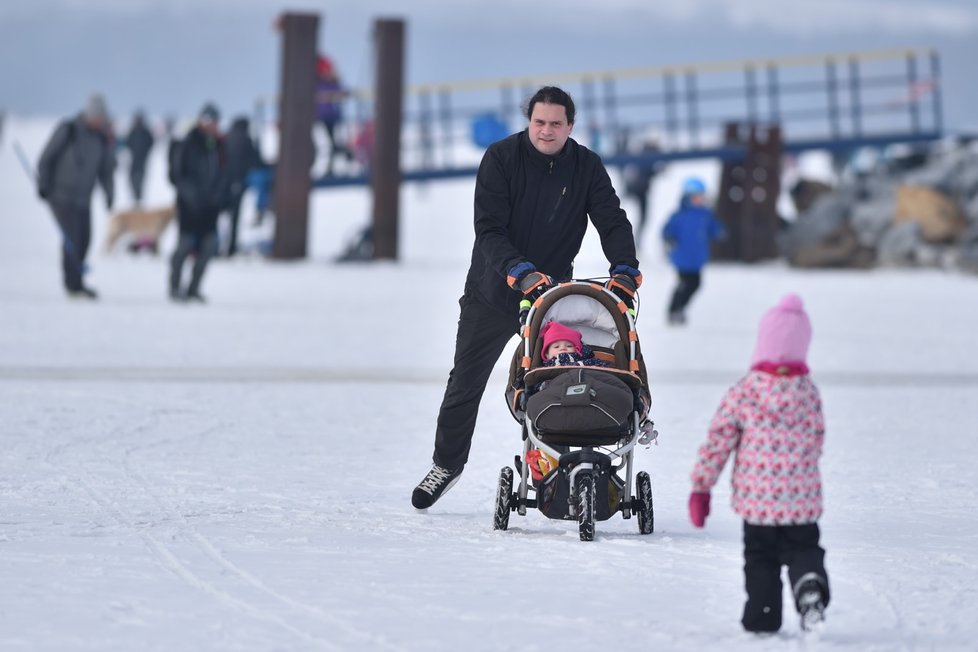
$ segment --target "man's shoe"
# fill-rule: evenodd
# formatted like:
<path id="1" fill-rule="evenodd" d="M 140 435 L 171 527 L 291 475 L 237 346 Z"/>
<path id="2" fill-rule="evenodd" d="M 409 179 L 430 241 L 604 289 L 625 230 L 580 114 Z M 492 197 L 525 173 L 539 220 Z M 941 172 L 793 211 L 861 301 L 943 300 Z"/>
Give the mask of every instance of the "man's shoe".
<path id="1" fill-rule="evenodd" d="M 194 291 L 195 292 L 189 292 L 186 296 L 186 300 L 190 302 L 197 302 L 202 304 L 206 304 L 206 298 L 198 292 Z"/>
<path id="2" fill-rule="evenodd" d="M 454 470 L 443 468 L 435 463 L 425 477 L 412 493 L 412 504 L 417 509 L 426 509 L 432 505 L 457 482 L 462 472 L 462 467 Z"/>
<path id="3" fill-rule="evenodd" d="M 176 303 L 184 303 L 187 299 L 187 295 L 178 289 L 172 289 L 172 287 L 169 291 L 169 296 L 170 300 Z"/>
<path id="4" fill-rule="evenodd" d="M 69 290 L 68 293 L 71 298 L 94 300 L 97 299 L 97 293 L 93 289 L 83 286 L 76 289 Z"/>

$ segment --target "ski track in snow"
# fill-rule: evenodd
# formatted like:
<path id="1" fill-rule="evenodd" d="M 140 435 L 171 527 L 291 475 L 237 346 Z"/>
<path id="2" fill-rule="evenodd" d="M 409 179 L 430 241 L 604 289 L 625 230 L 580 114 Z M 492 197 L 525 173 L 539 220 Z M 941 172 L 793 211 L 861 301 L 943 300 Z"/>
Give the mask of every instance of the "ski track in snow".
<path id="1" fill-rule="evenodd" d="M 230 424 L 219 422 L 204 426 L 180 438 L 160 438 L 136 445 L 129 444 L 143 434 L 150 434 L 162 424 L 157 409 L 142 424 L 129 428 L 119 428 L 105 437 L 82 439 L 51 448 L 44 460 L 67 478 L 61 480 L 63 489 L 67 492 L 80 485 L 95 505 L 124 529 L 142 539 L 163 568 L 193 587 L 249 617 L 269 622 L 317 649 L 332 650 L 348 649 L 347 644 L 341 645 L 329 641 L 315 632 L 324 627 L 342 630 L 353 645 L 368 645 L 372 650 L 403 650 L 380 636 L 352 627 L 343 619 L 270 588 L 262 580 L 229 559 L 206 537 L 201 534 L 182 511 L 164 495 L 165 487 L 156 486 L 134 467 L 133 457 L 142 451 L 157 447 L 182 446 L 187 442 L 203 438 L 216 431 L 229 428 Z M 140 522 L 122 506 L 131 495 L 149 495 L 159 509 L 150 522 Z M 101 477 L 84 471 L 94 459 L 109 466 Z M 202 555 L 192 555 L 176 546 L 175 542 L 192 543 Z M 153 533 L 162 524 L 168 524 L 170 531 L 161 536 Z M 107 477 L 108 473 L 122 475 L 122 482 L 112 482 Z M 289 612 L 281 615 L 275 602 L 287 607 Z M 82 454 L 68 460 L 68 452 L 74 449 Z M 216 565 L 222 573 L 205 568 L 207 564 Z M 114 459 L 122 449 L 121 461 Z"/>

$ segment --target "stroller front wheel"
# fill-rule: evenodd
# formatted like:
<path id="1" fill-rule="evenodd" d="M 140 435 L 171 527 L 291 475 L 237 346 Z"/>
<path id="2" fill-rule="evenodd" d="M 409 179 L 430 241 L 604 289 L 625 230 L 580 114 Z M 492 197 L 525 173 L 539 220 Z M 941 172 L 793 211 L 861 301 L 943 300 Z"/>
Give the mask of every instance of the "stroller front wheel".
<path id="1" fill-rule="evenodd" d="M 595 520 L 595 504 L 596 484 L 594 475 L 588 472 L 578 474 L 575 482 L 577 514 L 579 526 L 580 541 L 593 541 L 595 530 L 594 524 Z"/>
<path id="2" fill-rule="evenodd" d="M 509 467 L 503 467 L 500 472 L 496 497 L 496 502 L 493 523 L 493 530 L 507 530 L 513 496 L 513 479 L 514 475 L 513 470 Z"/>
<path id="3" fill-rule="evenodd" d="M 637 474 L 636 479 L 636 486 L 637 496 L 632 500 L 633 509 L 637 514 L 640 534 L 649 534 L 653 532 L 654 526 L 654 517 L 650 476 L 647 472 L 643 471 Z"/>

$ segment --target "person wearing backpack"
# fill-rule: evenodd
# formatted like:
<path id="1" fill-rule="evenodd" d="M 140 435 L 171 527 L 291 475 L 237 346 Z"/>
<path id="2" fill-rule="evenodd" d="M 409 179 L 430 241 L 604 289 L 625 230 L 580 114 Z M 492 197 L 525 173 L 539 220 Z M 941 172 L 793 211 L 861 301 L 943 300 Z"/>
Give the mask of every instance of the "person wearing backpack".
<path id="1" fill-rule="evenodd" d="M 60 122 L 45 147 L 39 160 L 37 174 L 37 188 L 39 196 L 49 204 L 62 233 L 62 266 L 64 287 L 72 298 L 97 299 L 97 292 L 83 283 L 85 262 L 91 239 L 91 200 L 96 182 L 102 187 L 107 209 L 112 209 L 114 199 L 115 141 L 104 99 L 99 95 L 93 95 L 88 101 L 84 110 L 77 117 Z"/>
<path id="2" fill-rule="evenodd" d="M 206 302 L 199 290 L 208 262 L 218 251 L 217 228 L 218 215 L 228 206 L 230 195 L 230 178 L 224 141 L 219 128 L 219 110 L 209 102 L 202 108 L 196 124 L 181 141 L 171 140 L 169 155 L 169 179 L 176 189 L 179 232 L 177 247 L 171 259 L 169 282 L 169 295 L 172 300 L 180 302 L 189 301 Z M 181 283 L 182 269 L 191 253 L 195 254 L 189 285 L 184 288 Z"/>

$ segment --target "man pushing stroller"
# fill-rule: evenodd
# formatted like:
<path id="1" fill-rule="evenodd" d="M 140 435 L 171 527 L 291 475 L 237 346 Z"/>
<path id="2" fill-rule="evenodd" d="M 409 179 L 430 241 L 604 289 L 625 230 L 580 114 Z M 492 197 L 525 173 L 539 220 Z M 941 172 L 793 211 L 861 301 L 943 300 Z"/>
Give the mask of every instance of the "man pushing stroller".
<path id="1" fill-rule="evenodd" d="M 579 252 L 589 219 L 597 230 L 610 265 L 609 288 L 629 303 L 641 283 L 631 226 L 600 157 L 570 138 L 575 119 L 575 106 L 570 96 L 558 87 L 542 87 L 530 98 L 526 111 L 529 127 L 489 146 L 482 160 L 476 180 L 474 225 L 476 234 L 471 263 L 463 291 L 454 362 L 438 417 L 432 467 L 412 493 L 412 505 L 421 510 L 431 506 L 458 481 L 468 457 L 479 405 L 491 371 L 507 344 L 519 329 L 519 303 L 522 298 L 535 298 L 556 282 L 571 279 L 575 257 Z"/>

